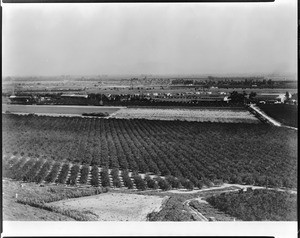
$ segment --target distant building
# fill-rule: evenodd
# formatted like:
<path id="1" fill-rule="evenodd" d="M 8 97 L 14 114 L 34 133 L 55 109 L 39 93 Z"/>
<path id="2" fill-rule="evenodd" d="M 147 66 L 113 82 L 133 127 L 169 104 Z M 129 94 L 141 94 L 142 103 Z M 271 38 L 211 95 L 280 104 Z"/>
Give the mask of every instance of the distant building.
<path id="1" fill-rule="evenodd" d="M 34 102 L 34 98 L 31 96 L 19 96 L 13 95 L 8 98 L 11 100 L 11 103 L 16 104 L 28 104 Z"/>
<path id="2" fill-rule="evenodd" d="M 219 94 L 187 94 L 185 95 L 175 95 L 169 96 L 167 97 L 162 95 L 156 96 L 152 99 L 159 101 L 171 101 L 176 102 L 185 101 L 189 101 L 208 102 L 220 102 L 224 101 L 228 102 L 230 100 L 228 96 Z"/>
<path id="3" fill-rule="evenodd" d="M 88 98 L 88 95 L 84 95 L 74 94 L 62 94 L 61 97 L 64 98 Z"/>
<path id="4" fill-rule="evenodd" d="M 267 103 L 284 103 L 286 99 L 286 98 L 285 94 L 260 94 L 255 97 L 256 101 L 263 101 Z"/>

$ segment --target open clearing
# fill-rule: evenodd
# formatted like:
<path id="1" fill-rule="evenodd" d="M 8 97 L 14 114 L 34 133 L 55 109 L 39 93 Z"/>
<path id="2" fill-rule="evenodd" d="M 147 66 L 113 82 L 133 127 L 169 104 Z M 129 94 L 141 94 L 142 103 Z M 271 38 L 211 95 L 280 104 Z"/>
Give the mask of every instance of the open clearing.
<path id="1" fill-rule="evenodd" d="M 49 203 L 49 205 L 57 206 L 66 209 L 75 209 L 79 211 L 89 211 L 97 215 L 99 221 L 147 221 L 147 214 L 154 211 L 159 211 L 162 204 L 164 200 L 169 197 L 148 196 L 132 194 L 111 193 L 107 193 L 94 196 L 58 201 L 58 202 Z"/>
<path id="2" fill-rule="evenodd" d="M 120 119 L 136 119 L 159 120 L 183 120 L 187 121 L 210 122 L 223 122 L 246 123 L 259 123 L 258 119 L 248 111 L 244 110 L 212 109 L 200 109 L 196 110 L 184 109 L 154 109 L 146 108 L 148 109 L 140 108 L 122 108 L 111 115 L 110 117 Z"/>
<path id="3" fill-rule="evenodd" d="M 66 114 L 81 115 L 84 113 L 102 112 L 106 112 L 110 114 L 115 112 L 124 107 L 115 107 L 111 106 L 107 107 L 99 106 L 69 106 L 47 105 L 14 105 L 2 104 L 2 112 L 4 112 L 8 111 L 14 113 L 26 113 L 47 114 L 59 114 L 64 115 Z"/>

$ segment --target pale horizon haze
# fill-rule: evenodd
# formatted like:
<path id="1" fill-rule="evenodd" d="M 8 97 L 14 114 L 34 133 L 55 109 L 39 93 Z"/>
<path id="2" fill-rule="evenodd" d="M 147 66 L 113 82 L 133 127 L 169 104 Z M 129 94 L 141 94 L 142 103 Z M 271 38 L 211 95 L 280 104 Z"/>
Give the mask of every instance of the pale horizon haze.
<path id="1" fill-rule="evenodd" d="M 297 73 L 297 0 L 277 0 L 273 3 L 144 3 L 136 4 L 132 3 L 96 4 L 2 4 L 3 9 L 2 68 L 3 76 L 18 76 L 39 75 L 43 76 L 66 75 L 136 74 L 216 74 Z"/>

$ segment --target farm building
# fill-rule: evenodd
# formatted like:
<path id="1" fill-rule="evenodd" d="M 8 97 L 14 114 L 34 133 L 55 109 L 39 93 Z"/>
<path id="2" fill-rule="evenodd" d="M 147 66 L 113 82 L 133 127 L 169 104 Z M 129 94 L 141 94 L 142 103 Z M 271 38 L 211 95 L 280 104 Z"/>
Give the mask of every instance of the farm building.
<path id="1" fill-rule="evenodd" d="M 72 94 L 62 94 L 60 100 L 59 98 L 59 102 L 60 104 L 77 105 L 87 105 L 89 100 L 88 99 L 88 95 Z"/>
<path id="2" fill-rule="evenodd" d="M 227 103 L 230 99 L 226 95 L 214 94 L 194 94 L 190 95 L 190 94 L 188 95 L 183 95 L 161 96 L 157 96 L 153 98 L 154 100 L 165 101 L 189 101 L 208 102 L 221 102 L 226 101 Z"/>
<path id="3" fill-rule="evenodd" d="M 22 104 L 26 104 L 34 102 L 34 98 L 31 96 L 19 96 L 13 95 L 9 97 L 9 98 L 11 102 L 11 103 Z"/>
<path id="4" fill-rule="evenodd" d="M 255 97 L 255 100 L 259 102 L 272 103 L 285 103 L 283 102 L 287 99 L 286 98 L 285 94 L 260 94 Z"/>
<path id="5" fill-rule="evenodd" d="M 82 98 L 88 98 L 88 95 L 84 95 L 74 94 L 62 94 L 61 97 L 64 98 L 79 98 L 77 99 Z"/>

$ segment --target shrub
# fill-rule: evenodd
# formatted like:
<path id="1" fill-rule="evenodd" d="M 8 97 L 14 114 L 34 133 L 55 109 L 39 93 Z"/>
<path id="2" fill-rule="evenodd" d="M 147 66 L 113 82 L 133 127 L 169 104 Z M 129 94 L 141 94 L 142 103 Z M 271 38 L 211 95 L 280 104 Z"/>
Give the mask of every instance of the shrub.
<path id="1" fill-rule="evenodd" d="M 64 184 L 66 181 L 69 171 L 70 166 L 69 165 L 68 163 L 67 163 L 63 165 L 60 173 L 56 181 L 58 183 Z"/>
<path id="2" fill-rule="evenodd" d="M 215 179 L 213 182 L 214 185 L 219 186 L 223 185 L 223 180 L 221 179 Z"/>
<path id="3" fill-rule="evenodd" d="M 42 166 L 40 170 L 37 174 L 32 180 L 33 181 L 37 183 L 41 183 L 45 178 L 47 175 L 47 174 L 51 167 L 51 163 L 48 161 L 46 161 Z"/>
<path id="4" fill-rule="evenodd" d="M 156 181 L 152 179 L 149 175 L 146 175 L 144 179 L 146 183 L 148 188 L 153 189 L 158 189 L 158 185 Z"/>
<path id="5" fill-rule="evenodd" d="M 9 169 L 7 174 L 9 178 L 15 178 L 18 174 L 18 172 L 20 168 L 21 167 L 25 164 L 26 160 L 25 158 L 20 158 L 22 159 L 19 159 L 16 163 L 12 165 L 13 166 L 9 168 L 11 169 Z"/>
<path id="6" fill-rule="evenodd" d="M 198 180 L 198 182 L 194 185 L 200 189 L 202 189 L 202 188 L 204 184 L 203 180 Z"/>
<path id="7" fill-rule="evenodd" d="M 54 182 L 59 172 L 61 165 L 59 162 L 56 162 L 53 166 L 50 172 L 45 179 L 45 182 L 51 183 Z"/>
<path id="8" fill-rule="evenodd" d="M 161 178 L 161 177 L 157 177 L 155 178 L 157 182 L 160 189 L 165 190 L 163 191 L 169 190 L 171 189 L 171 185 L 164 179 Z"/>
<path id="9" fill-rule="evenodd" d="M 80 176 L 79 183 L 82 184 L 86 184 L 88 180 L 89 171 L 89 167 L 88 165 L 84 165 L 84 167 L 83 165 L 80 172 Z"/>
<path id="10" fill-rule="evenodd" d="M 193 190 L 194 188 L 194 187 L 193 183 L 189 180 L 184 178 L 180 178 L 179 180 L 183 187 L 189 190 Z"/>
<path id="11" fill-rule="evenodd" d="M 15 176 L 13 177 L 17 180 L 24 180 L 27 173 L 32 167 L 34 165 L 35 161 L 34 159 L 29 159 L 23 166 L 19 167 L 19 169 L 15 171 Z"/>
<path id="12" fill-rule="evenodd" d="M 99 182 L 99 170 L 98 166 L 94 165 L 91 170 L 91 185 L 97 187 L 100 185 Z"/>
<path id="13" fill-rule="evenodd" d="M 33 181 L 33 179 L 37 174 L 43 164 L 44 161 L 40 159 L 35 162 L 35 163 L 30 169 L 23 177 L 23 180 L 26 181 L 31 181 L 29 182 Z"/>
<path id="14" fill-rule="evenodd" d="M 69 178 L 68 180 L 68 184 L 72 185 L 76 185 L 77 181 L 77 177 L 80 170 L 80 169 L 79 165 L 75 164 L 77 165 L 73 165 L 71 169 L 71 173 Z"/>
<path id="15" fill-rule="evenodd" d="M 123 170 L 122 173 L 123 180 L 124 182 L 124 186 L 128 188 L 128 189 L 132 189 L 133 187 L 133 183 L 130 177 L 129 178 L 128 170 Z"/>
<path id="16" fill-rule="evenodd" d="M 146 190 L 147 187 L 145 182 L 140 175 L 134 175 L 133 178 L 137 189 L 142 190 Z"/>
<path id="17" fill-rule="evenodd" d="M 121 183 L 119 177 L 119 170 L 117 168 L 113 168 L 111 171 L 111 173 L 113 181 L 113 186 L 118 187 L 118 188 L 121 187 Z"/>
<path id="18" fill-rule="evenodd" d="M 110 187 L 110 182 L 108 169 L 106 168 L 102 168 L 102 170 L 100 174 L 101 174 L 101 183 L 103 187 Z"/>
<path id="19" fill-rule="evenodd" d="M 180 179 L 178 179 L 173 176 L 169 175 L 170 176 L 166 176 L 166 178 L 165 178 L 168 183 L 173 187 L 171 188 L 180 188 L 181 184 L 179 180 Z"/>
<path id="20" fill-rule="evenodd" d="M 3 160 L 2 169 L 2 174 L 3 172 L 2 176 L 5 177 L 9 177 L 10 175 L 10 170 L 13 165 L 18 162 L 18 158 L 16 157 L 14 157 L 10 159 L 5 159 Z"/>
<path id="21" fill-rule="evenodd" d="M 208 188 L 213 186 L 213 184 L 208 178 L 204 178 L 202 179 L 203 185 L 204 185 L 208 187 Z"/>
<path id="22" fill-rule="evenodd" d="M 237 192 L 225 193 L 207 198 L 207 201 L 216 208 L 226 213 L 239 218 L 245 221 L 289 221 L 297 221 L 297 195 L 290 194 L 286 192 L 276 191 L 272 190 L 260 189 L 253 190 L 251 189 L 247 189 L 247 192 Z"/>

